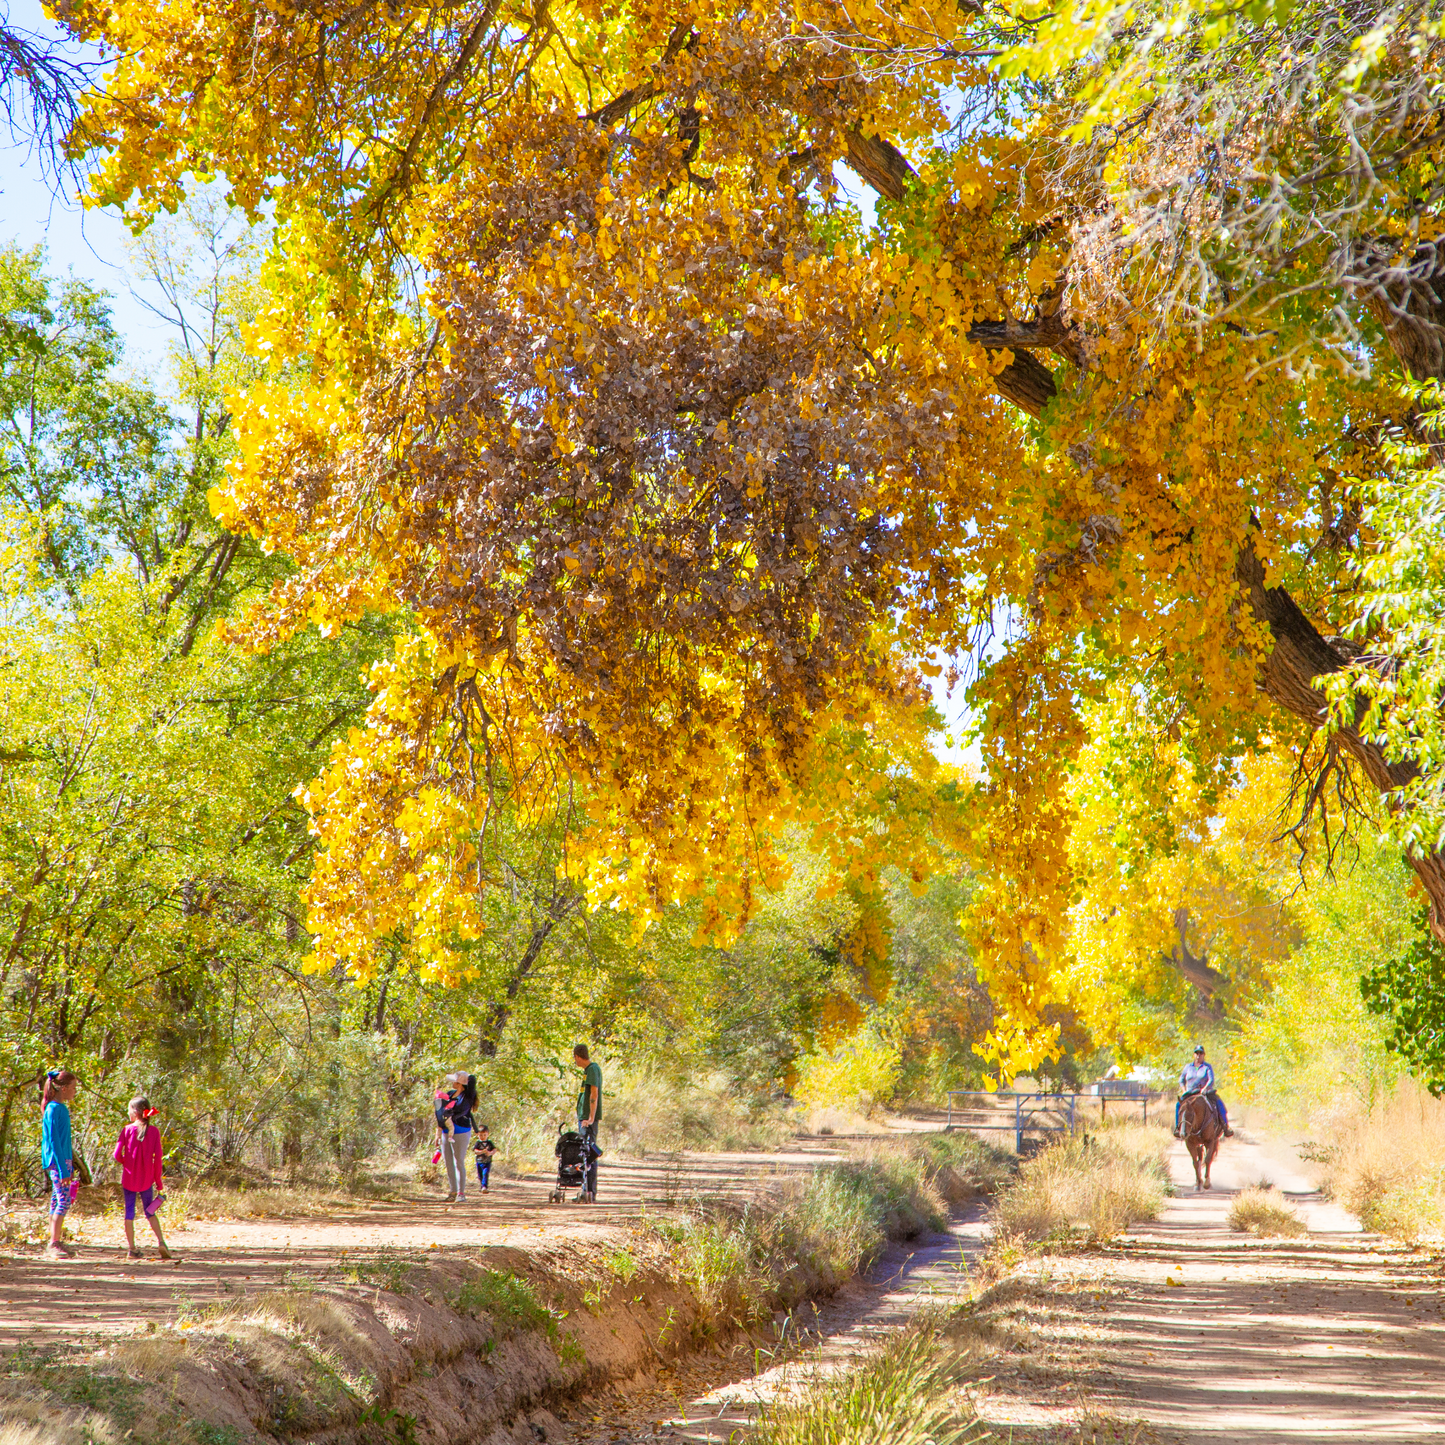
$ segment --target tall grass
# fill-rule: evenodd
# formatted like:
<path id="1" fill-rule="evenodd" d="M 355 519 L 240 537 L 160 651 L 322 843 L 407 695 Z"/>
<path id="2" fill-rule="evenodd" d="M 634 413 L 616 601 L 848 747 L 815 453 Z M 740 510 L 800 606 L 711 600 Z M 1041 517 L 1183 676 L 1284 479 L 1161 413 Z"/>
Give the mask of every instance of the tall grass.
<path id="1" fill-rule="evenodd" d="M 1445 1239 L 1445 1100 L 1433 1098 L 1415 1082 L 1407 1079 L 1373 1107 L 1337 1105 L 1315 1118 L 1313 1131 L 1322 1144 L 1314 1155 L 1323 1164 L 1325 1189 L 1370 1228 L 1410 1243 Z"/>
<path id="2" fill-rule="evenodd" d="M 804 1177 L 783 1179 L 770 1195 L 740 1207 L 695 1208 L 677 1216 L 654 1220 L 652 1228 L 669 1242 L 680 1278 L 703 1305 L 704 1328 L 728 1319 L 745 1324 L 805 1295 L 838 1287 L 866 1267 L 891 1240 L 910 1239 L 947 1226 L 948 1208 L 939 1180 L 970 1175 L 994 1177 L 1003 1171 L 1002 1154 L 971 1138 L 959 1137 L 936 1142 L 878 1145 L 846 1161 L 825 1165 Z"/>
<path id="3" fill-rule="evenodd" d="M 992 1212 L 996 1238 L 1007 1243 L 1030 1243 L 1079 1237 L 1095 1243 L 1112 1238 L 1137 1220 L 1157 1217 L 1168 1193 L 1167 1136 L 1165 1129 L 1131 1124 L 1106 1129 L 1050 1145 L 1021 1165 L 1017 1181 L 1001 1194 Z"/>
<path id="4" fill-rule="evenodd" d="M 840 1375 L 813 1388 L 805 1397 L 765 1411 L 751 1438 L 755 1445 L 969 1445 L 989 1438 L 963 1400 L 958 1389 L 958 1359 L 928 1324 L 898 1332 L 881 1351 Z"/>
<path id="5" fill-rule="evenodd" d="M 1235 1231 L 1251 1233 L 1261 1237 L 1300 1237 L 1307 1233 L 1306 1224 L 1277 1190 L 1265 1187 L 1256 1187 L 1242 1191 L 1232 1202 L 1228 1217 L 1230 1228 Z"/>

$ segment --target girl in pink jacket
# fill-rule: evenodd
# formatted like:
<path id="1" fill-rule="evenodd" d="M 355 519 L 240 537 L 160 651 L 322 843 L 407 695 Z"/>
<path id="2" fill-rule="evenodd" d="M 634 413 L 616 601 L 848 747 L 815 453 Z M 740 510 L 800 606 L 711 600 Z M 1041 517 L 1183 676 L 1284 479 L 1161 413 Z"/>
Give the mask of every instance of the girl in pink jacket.
<path id="1" fill-rule="evenodd" d="M 141 1255 L 135 1244 L 134 1223 L 137 1198 L 141 1202 L 145 1217 L 155 1235 L 162 1259 L 171 1259 L 156 1213 L 162 1204 L 162 1156 L 160 1130 L 149 1122 L 157 1112 L 143 1095 L 132 1100 L 129 1106 L 130 1123 L 121 1130 L 113 1156 L 122 1166 L 122 1184 L 125 1200 L 125 1229 L 129 1259 L 140 1259 Z"/>

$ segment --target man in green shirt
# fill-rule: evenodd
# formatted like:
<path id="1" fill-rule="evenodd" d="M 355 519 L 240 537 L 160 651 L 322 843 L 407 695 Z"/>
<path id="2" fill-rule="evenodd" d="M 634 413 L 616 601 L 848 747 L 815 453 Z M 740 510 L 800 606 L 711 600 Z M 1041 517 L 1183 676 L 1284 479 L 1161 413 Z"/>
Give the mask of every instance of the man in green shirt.
<path id="1" fill-rule="evenodd" d="M 602 1111 L 602 1077 L 600 1066 L 591 1060 L 588 1046 L 581 1042 L 574 1047 L 573 1063 L 584 1073 L 576 1108 L 579 1132 L 590 1143 L 595 1144 Z M 583 1189 L 578 1202 L 595 1202 L 597 1183 L 596 1154 L 589 1152 Z"/>

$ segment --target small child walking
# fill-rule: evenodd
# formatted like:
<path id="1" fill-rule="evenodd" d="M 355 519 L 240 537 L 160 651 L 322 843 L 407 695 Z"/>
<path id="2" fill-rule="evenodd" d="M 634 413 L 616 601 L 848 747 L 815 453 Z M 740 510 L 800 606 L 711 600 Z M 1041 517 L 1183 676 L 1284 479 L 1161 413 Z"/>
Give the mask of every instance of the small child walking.
<path id="1" fill-rule="evenodd" d="M 480 1125 L 477 1130 L 474 1146 L 475 1162 L 480 1189 L 484 1192 L 488 1192 L 490 1168 L 497 1146 L 490 1140 L 488 1126 Z"/>
<path id="2" fill-rule="evenodd" d="M 79 1189 L 74 1166 L 71 1120 L 68 1106 L 78 1093 L 78 1080 L 70 1070 L 49 1070 L 41 1083 L 42 1133 L 41 1149 L 42 1165 L 51 1184 L 49 1251 L 54 1258 L 69 1258 L 74 1252 L 63 1240 L 64 1218 Z"/>
<path id="3" fill-rule="evenodd" d="M 138 1200 L 157 1241 L 161 1259 L 172 1258 L 164 1239 L 157 1213 L 163 1202 L 162 1152 L 160 1130 L 149 1121 L 158 1113 L 145 1096 L 137 1096 L 129 1104 L 129 1123 L 121 1129 L 113 1156 L 122 1166 L 122 1185 L 125 1203 L 125 1230 L 128 1259 L 140 1259 L 142 1255 L 135 1243 L 135 1213 Z"/>

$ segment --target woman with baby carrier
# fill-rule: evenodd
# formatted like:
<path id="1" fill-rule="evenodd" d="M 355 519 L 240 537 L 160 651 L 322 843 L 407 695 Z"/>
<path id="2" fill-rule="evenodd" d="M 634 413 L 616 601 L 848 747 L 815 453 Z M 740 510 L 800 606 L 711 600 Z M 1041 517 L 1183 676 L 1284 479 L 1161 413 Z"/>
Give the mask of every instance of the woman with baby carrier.
<path id="1" fill-rule="evenodd" d="M 458 1073 L 446 1076 L 445 1089 L 437 1094 L 435 1113 L 439 1137 L 439 1154 L 445 1162 L 448 1181 L 448 1203 L 465 1201 L 468 1159 L 473 1128 L 473 1115 L 477 1102 L 477 1083 L 475 1075 Z"/>

